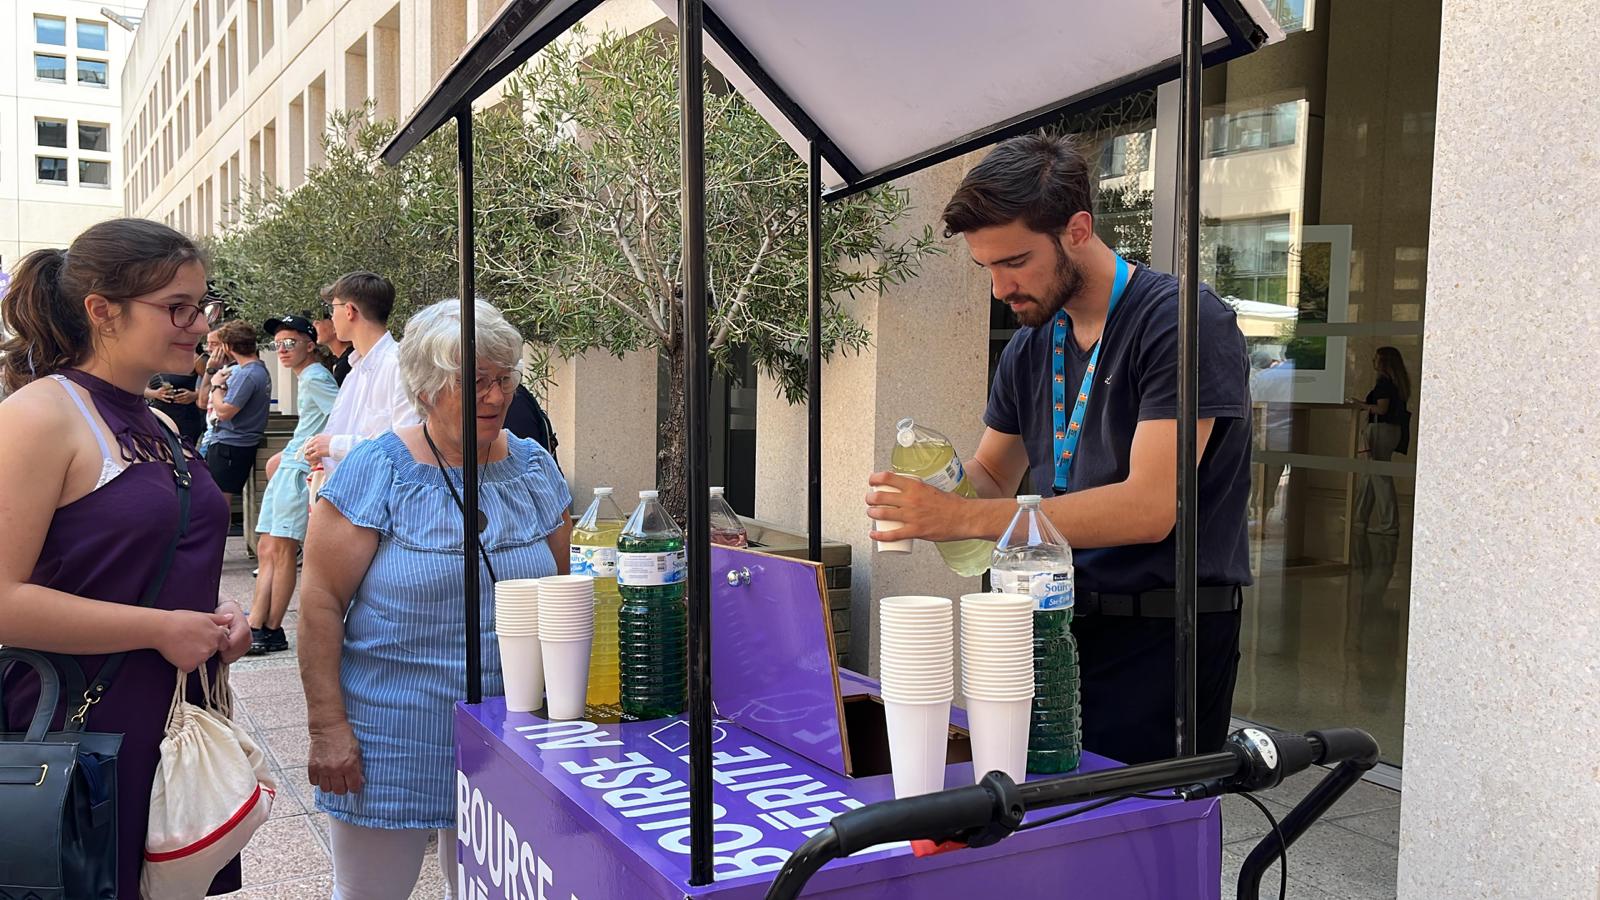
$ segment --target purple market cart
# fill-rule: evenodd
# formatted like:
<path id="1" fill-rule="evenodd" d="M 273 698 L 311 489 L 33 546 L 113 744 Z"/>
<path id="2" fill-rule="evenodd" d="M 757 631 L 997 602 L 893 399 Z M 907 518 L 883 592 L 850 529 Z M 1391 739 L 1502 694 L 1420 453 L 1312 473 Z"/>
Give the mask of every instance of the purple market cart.
<path id="1" fill-rule="evenodd" d="M 1219 777 L 1234 768 L 1279 774 L 1271 740 L 1256 731 L 1229 753 L 1194 757 L 1194 721 L 1198 240 L 1201 68 L 1250 52 L 1283 35 L 1262 0 L 1120 0 L 1116 3 L 1013 0 L 981 4 L 942 0 L 814 0 L 656 0 L 679 24 L 682 167 L 682 290 L 687 345 L 689 698 L 684 719 L 649 723 L 556 723 L 505 714 L 502 703 L 481 698 L 481 645 L 468 641 L 465 697 L 457 715 L 463 834 L 458 850 L 474 896 L 760 896 L 771 869 L 718 871 L 747 837 L 774 854 L 825 838 L 833 842 L 799 868 L 828 896 L 958 895 L 993 887 L 1015 895 L 1058 894 L 1080 883 L 1086 896 L 1216 897 L 1220 832 L 1216 804 L 1124 801 L 985 849 L 914 860 L 906 849 L 833 840 L 876 807 L 900 817 L 913 811 L 890 801 L 887 779 L 872 766 L 872 684 L 840 672 L 830 643 L 801 650 L 812 663 L 798 691 L 789 677 L 735 675 L 717 683 L 727 721 L 713 721 L 713 672 L 732 665 L 721 641 L 740 649 L 734 604 L 713 615 L 713 594 L 738 567 L 713 566 L 707 513 L 709 370 L 706 327 L 703 92 L 706 57 L 809 162 L 810 304 L 808 522 L 812 561 L 820 558 L 822 205 L 1175 77 L 1180 82 L 1179 393 L 1175 743 L 1179 757 L 1165 770 Z M 601 0 L 507 0 L 383 150 L 392 165 L 450 119 L 457 125 L 460 297 L 475 297 L 472 102 L 595 8 Z M 789 816 L 741 806 L 748 769 L 771 765 L 863 808 L 820 826 L 824 808 Z M 464 470 L 464 598 L 468 633 L 482 633 L 478 619 L 477 472 Z M 686 785 L 659 807 L 625 808 L 593 792 L 614 777 Z M 1129 780 L 1115 767 L 1084 775 L 1076 787 L 1057 779 L 1022 785 L 1042 808 Z M 1017 786 L 989 775 L 978 787 L 1005 799 L 1004 816 L 1018 820 L 1031 803 L 1016 799 Z M 736 596 L 746 603 L 800 589 L 804 577 L 785 576 Z M 953 757 L 947 783 L 969 785 L 929 797 L 971 799 L 973 774 Z M 462 305 L 463 370 L 475 365 L 475 323 L 471 304 Z M 475 397 L 463 396 L 464 453 L 474 457 Z M 1305 761 L 1336 757 L 1314 733 L 1298 743 Z M 1182 29 L 1151 29 L 1182 5 Z M 1321 811 L 1283 828 L 1290 841 Z M 1185 800 L 1215 796 L 1201 784 Z M 828 858 L 860 855 L 815 872 Z M 1330 804 L 1342 787 L 1314 795 Z M 1085 770 L 1114 764 L 1090 757 Z"/>
<path id="2" fill-rule="evenodd" d="M 712 883 L 696 886 L 691 876 L 689 726 L 683 718 L 628 723 L 594 716 L 578 721 L 551 721 L 532 713 L 508 712 L 501 698 L 457 706 L 457 791 L 463 897 L 759 898 L 794 851 L 837 816 L 893 797 L 882 707 L 874 681 L 837 667 L 819 564 L 714 546 L 712 603 L 715 702 L 722 716 L 713 725 Z M 983 849 L 918 857 L 906 841 L 888 843 L 825 869 L 812 880 L 811 895 L 842 898 L 901 896 L 968 898 L 1001 883 L 1013 898 L 1058 897 L 1064 884 L 1083 897 L 1136 900 L 1217 900 L 1222 830 L 1217 800 L 1190 803 L 1130 799 Z M 956 787 L 974 784 L 964 711 L 954 708 L 947 746 L 946 785 Z M 1118 764 L 1089 753 L 1080 772 L 1108 771 Z"/>
<path id="3" fill-rule="evenodd" d="M 747 898 L 761 898 L 790 854 L 834 816 L 893 796 L 889 775 L 847 778 L 730 721 L 714 725 L 713 883 L 693 886 L 689 854 L 688 727 L 682 719 L 622 724 L 588 721 L 550 722 L 530 713 L 507 713 L 502 698 L 491 698 L 478 705 L 459 705 L 456 717 L 462 900 L 485 898 Z M 1199 803 L 1128 801 L 981 849 L 916 858 L 904 842 L 852 856 L 813 877 L 807 896 L 835 898 L 974 898 L 998 887 L 1015 900 L 1071 895 L 1109 900 L 1218 900 L 1221 847 L 1220 811 L 1215 800 Z M 972 784 L 971 763 L 956 763 L 947 769 L 950 786 Z M 1090 755 L 1086 772 L 1115 765 Z"/>

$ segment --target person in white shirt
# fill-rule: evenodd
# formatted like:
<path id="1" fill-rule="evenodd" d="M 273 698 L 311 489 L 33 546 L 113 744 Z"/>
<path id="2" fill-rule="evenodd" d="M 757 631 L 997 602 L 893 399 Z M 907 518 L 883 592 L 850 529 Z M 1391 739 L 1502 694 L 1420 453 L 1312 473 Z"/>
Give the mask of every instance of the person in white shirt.
<path id="1" fill-rule="evenodd" d="M 395 297 L 393 285 L 379 274 L 357 271 L 341 277 L 329 291 L 328 312 L 338 339 L 353 344 L 351 371 L 340 390 L 324 432 L 306 441 L 303 453 L 308 461 L 320 460 L 326 475 L 331 475 L 336 466 L 359 443 L 405 425 L 421 422 L 402 384 L 398 370 L 398 345 L 386 328 Z"/>

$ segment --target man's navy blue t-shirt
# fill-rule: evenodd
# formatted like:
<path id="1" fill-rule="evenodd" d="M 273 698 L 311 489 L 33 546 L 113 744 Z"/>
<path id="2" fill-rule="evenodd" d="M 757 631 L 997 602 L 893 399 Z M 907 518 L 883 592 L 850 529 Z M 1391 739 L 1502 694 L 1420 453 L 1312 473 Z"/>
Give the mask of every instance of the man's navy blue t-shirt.
<path id="1" fill-rule="evenodd" d="M 1120 482 L 1127 477 L 1134 432 L 1141 420 L 1177 419 L 1178 286 L 1176 277 L 1138 265 L 1103 331 L 1102 351 L 1070 474 L 1069 493 Z M 1205 286 L 1200 296 L 1200 419 L 1216 419 L 1199 467 L 1198 582 L 1204 586 L 1251 583 L 1245 515 L 1249 492 L 1250 416 L 1247 354 L 1234 312 Z M 1054 495 L 1054 447 L 1050 324 L 1020 330 L 1002 351 L 983 421 L 996 431 L 1022 436 L 1029 459 L 1033 493 Z M 1073 551 L 1078 589 L 1125 594 L 1172 587 L 1175 582 L 1175 532 L 1157 543 Z M 1069 399 L 1078 392 L 1090 355 L 1069 335 L 1066 341 L 1066 386 Z"/>

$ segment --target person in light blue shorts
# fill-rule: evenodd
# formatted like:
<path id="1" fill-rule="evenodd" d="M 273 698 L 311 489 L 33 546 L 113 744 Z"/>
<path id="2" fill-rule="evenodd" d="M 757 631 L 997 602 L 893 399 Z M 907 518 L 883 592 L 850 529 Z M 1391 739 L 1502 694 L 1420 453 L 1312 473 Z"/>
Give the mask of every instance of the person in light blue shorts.
<path id="1" fill-rule="evenodd" d="M 298 314 L 269 319 L 262 328 L 275 338 L 270 348 L 276 351 L 280 364 L 297 378 L 297 426 L 263 495 L 257 526 L 259 568 L 250 615 L 252 655 L 289 649 L 282 623 L 295 589 L 297 557 L 307 530 L 310 502 L 308 480 L 311 465 L 302 458 L 300 450 L 306 440 L 323 430 L 339 390 L 333 375 L 316 361 L 315 325 Z"/>
<path id="2" fill-rule="evenodd" d="M 453 897 L 457 819 L 452 705 L 466 690 L 464 664 L 469 640 L 481 642 L 484 694 L 504 693 L 493 597 L 494 580 L 535 578 L 565 572 L 569 563 L 570 493 L 552 457 L 533 440 L 513 437 L 503 426 L 518 380 L 523 338 L 491 304 L 476 301 L 477 366 L 462 372 L 460 303 L 450 299 L 430 306 L 408 321 L 397 354 L 400 379 L 422 420 L 357 444 L 320 490 L 308 533 L 298 652 L 308 711 L 309 746 L 307 776 L 317 787 L 315 806 L 328 814 L 336 900 L 385 900 L 412 895 L 429 838 L 438 831 L 444 881 Z M 468 635 L 463 598 L 463 517 L 459 506 L 464 462 L 478 469 L 481 549 L 479 590 L 480 632 Z M 462 405 L 465 390 L 476 391 L 476 458 L 464 461 Z"/>

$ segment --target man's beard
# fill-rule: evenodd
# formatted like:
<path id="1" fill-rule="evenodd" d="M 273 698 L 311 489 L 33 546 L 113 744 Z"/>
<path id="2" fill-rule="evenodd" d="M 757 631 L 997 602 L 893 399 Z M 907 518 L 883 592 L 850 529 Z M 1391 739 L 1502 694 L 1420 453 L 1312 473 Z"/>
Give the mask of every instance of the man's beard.
<path id="1" fill-rule="evenodd" d="M 1026 294 L 1015 294 L 1005 299 L 1007 303 L 1021 300 L 1032 301 L 1031 305 L 1013 313 L 1023 327 L 1035 328 L 1047 324 L 1063 306 L 1083 289 L 1085 279 L 1081 267 L 1072 261 L 1058 243 L 1053 243 L 1056 255 L 1055 280 L 1045 300 Z"/>

